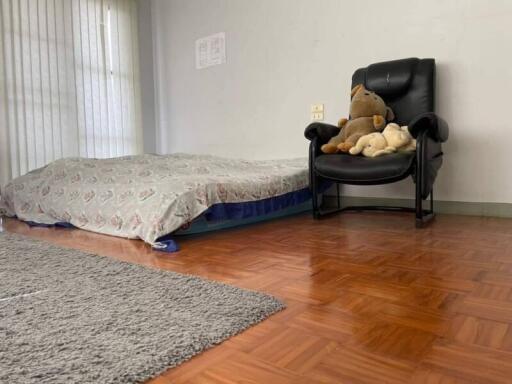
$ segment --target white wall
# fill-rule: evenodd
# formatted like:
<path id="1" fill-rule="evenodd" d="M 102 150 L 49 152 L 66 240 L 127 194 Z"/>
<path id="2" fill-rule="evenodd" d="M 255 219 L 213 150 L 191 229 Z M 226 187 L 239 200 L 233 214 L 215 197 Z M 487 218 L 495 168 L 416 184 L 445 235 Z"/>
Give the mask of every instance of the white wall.
<path id="1" fill-rule="evenodd" d="M 326 105 L 326 121 L 334 123 L 341 116 L 347 116 L 351 73 L 357 68 L 374 62 L 414 56 L 437 58 L 437 112 L 451 124 L 451 137 L 445 148 L 445 162 L 437 183 L 436 198 L 445 200 L 512 203 L 512 175 L 508 148 L 512 138 L 512 127 L 508 113 L 512 108 L 509 92 L 512 87 L 512 33 L 510 27 L 512 16 L 512 1 L 430 0 L 419 1 L 399 0 L 375 1 L 367 0 L 153 0 L 153 28 L 156 66 L 155 81 L 157 88 L 157 140 L 160 153 L 181 151 L 250 158 L 277 158 L 307 156 L 307 143 L 303 136 L 304 127 L 309 123 L 309 105 L 318 101 Z M 197 38 L 225 30 L 227 38 L 227 64 L 200 70 L 194 69 L 194 42 Z M 396 185 L 367 188 L 350 188 L 347 193 L 360 196 L 412 197 L 412 183 L 408 180 Z"/>
<path id="2" fill-rule="evenodd" d="M 156 153 L 155 96 L 153 65 L 153 50 L 152 27 L 151 1 L 145 0 L 137 0 L 138 24 L 139 54 L 139 63 L 141 70 L 140 80 L 141 82 L 141 114 L 143 130 L 144 153 Z"/>

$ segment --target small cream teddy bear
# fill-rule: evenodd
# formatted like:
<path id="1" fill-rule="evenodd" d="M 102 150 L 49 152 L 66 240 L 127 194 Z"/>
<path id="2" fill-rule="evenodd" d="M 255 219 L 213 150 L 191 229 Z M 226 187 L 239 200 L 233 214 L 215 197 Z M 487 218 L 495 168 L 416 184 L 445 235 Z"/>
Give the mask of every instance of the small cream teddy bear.
<path id="1" fill-rule="evenodd" d="M 395 123 L 389 123 L 382 132 L 383 133 L 377 132 L 363 136 L 359 139 L 354 147 L 349 150 L 350 154 L 355 155 L 362 153 L 365 157 L 376 157 L 396 152 L 413 152 L 416 148 L 416 140 L 409 134 L 407 125 L 401 127 Z"/>

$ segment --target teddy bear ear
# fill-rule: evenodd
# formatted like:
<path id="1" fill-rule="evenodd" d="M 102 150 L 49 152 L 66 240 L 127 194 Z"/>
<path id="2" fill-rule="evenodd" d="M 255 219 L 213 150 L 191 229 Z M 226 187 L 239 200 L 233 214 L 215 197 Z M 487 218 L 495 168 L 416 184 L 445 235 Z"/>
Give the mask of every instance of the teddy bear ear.
<path id="1" fill-rule="evenodd" d="M 362 84 L 358 84 L 352 88 L 351 93 L 351 98 L 354 97 L 354 96 L 361 88 L 364 89 L 364 85 Z"/>
<path id="2" fill-rule="evenodd" d="M 393 121 L 395 119 L 395 115 L 393 111 L 390 107 L 386 107 L 387 111 L 386 116 L 386 121 Z"/>

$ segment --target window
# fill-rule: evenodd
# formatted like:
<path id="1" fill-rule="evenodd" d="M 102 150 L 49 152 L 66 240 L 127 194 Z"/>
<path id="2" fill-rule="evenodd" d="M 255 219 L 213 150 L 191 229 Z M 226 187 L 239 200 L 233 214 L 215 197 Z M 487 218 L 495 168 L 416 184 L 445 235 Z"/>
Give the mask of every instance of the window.
<path id="1" fill-rule="evenodd" d="M 2 52 L 0 60 L 0 140 L 0 183 L 39 167 L 59 158 L 72 156 L 95 157 L 112 157 L 140 153 L 142 149 L 142 129 L 140 119 L 140 96 L 136 10 L 135 0 L 50 0 L 44 1 L 22 0 L 0 0 L 0 48 Z"/>

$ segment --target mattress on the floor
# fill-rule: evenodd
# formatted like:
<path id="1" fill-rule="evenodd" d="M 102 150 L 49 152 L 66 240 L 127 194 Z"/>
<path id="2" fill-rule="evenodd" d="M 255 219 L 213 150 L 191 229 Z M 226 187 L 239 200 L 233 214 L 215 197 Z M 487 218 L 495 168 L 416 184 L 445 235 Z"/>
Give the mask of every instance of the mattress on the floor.
<path id="1" fill-rule="evenodd" d="M 108 159 L 71 158 L 58 160 L 11 181 L 3 190 L 0 211 L 9 216 L 16 216 L 21 220 L 43 224 L 68 223 L 79 228 L 101 233 L 129 238 L 139 238 L 154 245 L 158 239 L 190 223 L 208 209 L 233 204 L 263 201 L 303 190 L 308 186 L 307 158 L 261 161 L 229 159 L 205 155 L 173 154 L 169 155 L 145 155 Z"/>
<path id="2" fill-rule="evenodd" d="M 256 201 L 237 203 L 225 203 L 217 204 L 211 207 L 191 222 L 184 225 L 179 229 L 171 234 L 175 236 L 198 234 L 252 224 L 285 217 L 312 210 L 311 194 L 308 188 L 270 198 Z"/>

